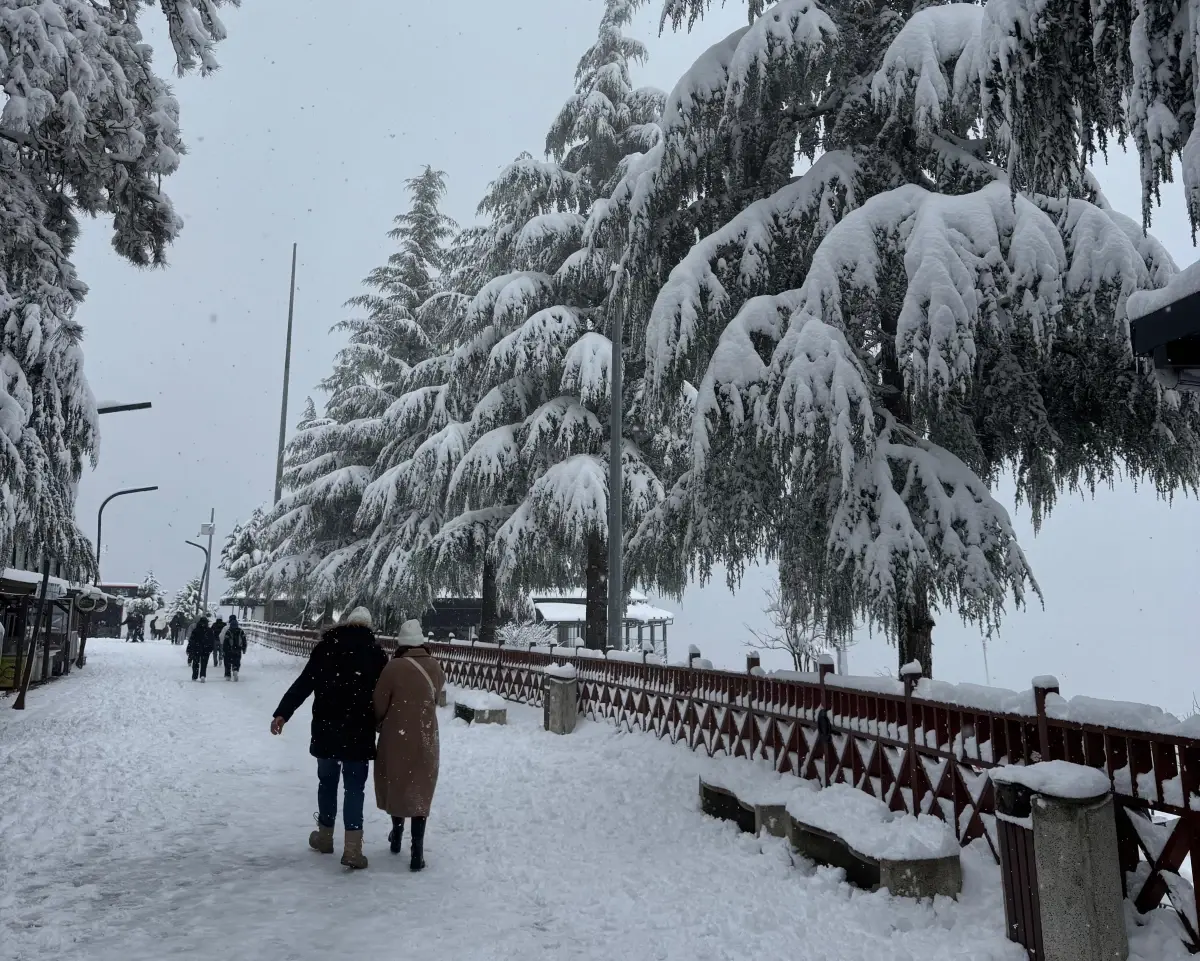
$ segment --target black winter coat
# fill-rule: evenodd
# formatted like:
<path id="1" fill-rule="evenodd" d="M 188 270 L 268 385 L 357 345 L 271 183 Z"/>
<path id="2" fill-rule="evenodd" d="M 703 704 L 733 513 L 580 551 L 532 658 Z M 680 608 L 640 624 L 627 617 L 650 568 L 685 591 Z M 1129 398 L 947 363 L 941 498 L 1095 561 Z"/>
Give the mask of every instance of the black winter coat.
<path id="1" fill-rule="evenodd" d="M 197 624 L 190 635 L 186 651 L 189 659 L 201 656 L 206 657 L 212 654 L 215 644 L 215 640 L 211 627 Z"/>
<path id="2" fill-rule="evenodd" d="M 284 695 L 273 715 L 289 720 L 310 694 L 314 694 L 310 752 L 316 758 L 359 761 L 374 760 L 376 747 L 376 724 L 373 701 L 375 686 L 387 662 L 387 655 L 378 645 L 372 632 L 363 626 L 338 626 L 324 633 L 311 655 L 302 673 Z"/>
<path id="3" fill-rule="evenodd" d="M 247 641 L 243 630 L 236 626 L 227 626 L 222 643 L 222 656 L 231 660 L 240 659 L 240 656 L 247 650 Z"/>

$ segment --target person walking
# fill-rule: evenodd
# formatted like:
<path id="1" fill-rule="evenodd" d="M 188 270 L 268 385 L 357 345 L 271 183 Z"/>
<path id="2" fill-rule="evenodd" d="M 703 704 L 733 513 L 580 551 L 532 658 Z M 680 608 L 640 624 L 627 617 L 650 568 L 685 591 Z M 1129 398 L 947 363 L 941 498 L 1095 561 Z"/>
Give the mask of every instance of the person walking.
<path id="1" fill-rule="evenodd" d="M 225 622 L 218 616 L 212 626 L 214 646 L 213 647 L 213 667 L 219 666 L 222 653 L 222 647 L 223 633 L 225 626 Z"/>
<path id="2" fill-rule="evenodd" d="M 205 682 L 208 658 L 214 646 L 213 635 L 206 616 L 201 616 L 196 623 L 190 634 L 186 653 L 192 668 L 192 680 Z"/>
<path id="3" fill-rule="evenodd" d="M 227 679 L 238 680 L 242 656 L 247 647 L 247 642 L 244 632 L 239 625 L 235 616 L 231 615 L 229 622 L 225 629 L 221 640 L 222 652 L 225 663 L 225 669 L 224 674 Z"/>
<path id="4" fill-rule="evenodd" d="M 187 617 L 180 611 L 176 611 L 170 622 L 171 640 L 173 644 L 178 645 L 182 641 L 181 636 L 183 631 L 187 624 Z"/>
<path id="5" fill-rule="evenodd" d="M 445 684 L 444 670 L 424 646 L 420 622 L 412 619 L 403 624 L 398 636 L 396 653 L 381 675 L 374 691 L 375 716 L 380 725 L 374 780 L 377 806 L 391 816 L 390 851 L 399 854 L 402 847 L 405 818 L 411 818 L 410 870 L 419 871 L 425 868 L 423 849 L 426 825 L 438 779 L 440 756 L 437 699 Z"/>
<path id="6" fill-rule="evenodd" d="M 309 695 L 313 695 L 310 753 L 317 759 L 318 789 L 317 829 L 310 834 L 309 846 L 321 853 L 333 853 L 339 778 L 344 786 L 343 815 L 345 838 L 341 864 L 353 869 L 365 869 L 369 862 L 362 852 L 365 787 L 369 766 L 376 753 L 376 722 L 373 707 L 373 697 L 377 682 L 387 662 L 387 656 L 375 641 L 370 612 L 361 606 L 350 612 L 340 624 L 323 633 L 300 676 L 286 692 L 275 710 L 270 730 L 274 736 L 282 733 L 285 725 Z"/>

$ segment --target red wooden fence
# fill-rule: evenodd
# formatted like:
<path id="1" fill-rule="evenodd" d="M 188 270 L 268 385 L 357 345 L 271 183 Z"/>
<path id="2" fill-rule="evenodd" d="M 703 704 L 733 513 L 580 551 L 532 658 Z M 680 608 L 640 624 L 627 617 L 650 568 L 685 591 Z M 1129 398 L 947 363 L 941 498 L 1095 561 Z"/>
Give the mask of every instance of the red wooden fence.
<path id="1" fill-rule="evenodd" d="M 777 677 L 644 663 L 628 655 L 586 656 L 566 647 L 547 653 L 462 642 L 427 645 L 443 664 L 450 684 L 491 691 L 516 702 L 541 705 L 544 668 L 553 663 L 573 663 L 578 673 L 580 714 L 632 731 L 646 731 L 707 753 L 767 759 L 780 771 L 832 783 L 846 782 L 883 800 L 896 812 L 931 814 L 948 822 L 963 845 L 982 837 L 998 857 L 994 791 L 988 770 L 997 765 L 1063 759 L 1104 770 L 1112 783 L 1117 804 L 1123 880 L 1127 895 L 1143 913 L 1167 901 L 1176 911 L 1193 948 L 1200 947 L 1197 917 L 1200 905 L 1194 886 L 1178 873 L 1185 858 L 1200 866 L 1200 739 L 1146 731 L 1118 729 L 1047 716 L 1046 689 L 1036 692 L 1034 714 L 1003 713 L 918 697 L 912 678 L 902 694 L 886 691 L 877 679 L 843 679 L 822 674 Z M 314 633 L 281 626 L 252 624 L 246 626 L 253 640 L 287 653 L 307 655 L 317 639 Z M 1154 823 L 1152 811 L 1176 817 L 1172 823 Z M 394 647 L 394 638 L 379 638 L 385 648 Z"/>

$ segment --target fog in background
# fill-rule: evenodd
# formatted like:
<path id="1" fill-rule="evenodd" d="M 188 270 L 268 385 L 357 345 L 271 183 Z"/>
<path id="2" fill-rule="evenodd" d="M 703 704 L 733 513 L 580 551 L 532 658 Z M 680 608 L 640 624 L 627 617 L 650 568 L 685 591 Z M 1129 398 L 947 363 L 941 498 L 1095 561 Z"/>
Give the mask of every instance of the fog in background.
<path id="1" fill-rule="evenodd" d="M 340 341 L 328 333 L 364 276 L 395 249 L 385 235 L 408 201 L 402 183 L 428 164 L 448 172 L 447 212 L 465 225 L 497 170 L 523 150 L 540 157 L 546 130 L 572 88 L 575 63 L 594 38 L 602 7 L 598 0 L 463 0 L 455 5 L 343 1 L 332 18 L 329 5 L 311 0 L 248 0 L 241 10 L 222 8 L 230 36 L 219 48 L 220 73 L 176 81 L 189 154 L 166 187 L 187 224 L 164 271 L 136 271 L 109 250 L 107 224 L 89 224 L 73 259 L 91 291 L 78 317 L 86 328 L 87 373 L 98 400 L 153 401 L 153 411 L 104 416 L 100 466 L 82 479 L 78 507 L 80 523 L 93 537 L 98 504 L 115 489 L 159 484 L 161 491 L 115 501 L 106 509 L 101 568 L 104 581 L 136 581 L 151 567 L 170 593 L 201 569 L 201 554 L 184 544 L 216 508 L 217 549 L 231 526 L 273 495 L 291 244 L 300 245 L 289 430 L 327 372 Z M 935 632 L 935 674 L 941 678 L 1024 688 L 1035 674 L 1056 673 L 1064 692 L 1151 702 L 1181 714 L 1190 710 L 1197 690 L 1200 509 L 1193 499 L 1159 502 L 1152 491 L 1125 483 L 1088 499 L 1064 498 L 1035 539 L 1026 511 L 1014 510 L 1023 542 L 1046 598 L 1010 615 L 985 654 L 980 633 L 943 611 Z M 747 572 L 735 597 L 718 570 L 709 584 L 663 604 L 678 613 L 670 634 L 673 657 L 693 642 L 720 667 L 742 665 L 750 627 L 764 628 L 763 593 L 774 573 L 762 567 Z M 669 90 L 701 51 L 744 22 L 744 4 L 733 0 L 688 34 L 657 34 L 657 3 L 643 12 L 638 32 L 651 54 L 635 81 Z M 1196 260 L 1179 188 L 1168 187 L 1152 228 L 1182 266 Z M 1112 204 L 1134 217 L 1140 208 L 1137 159 L 1118 153 L 1096 171 Z M 865 635 L 850 653 L 851 673 L 895 672 L 895 652 L 882 638 Z M 162 31 L 148 33 L 165 74 L 170 48 Z M 785 667 L 778 655 L 767 655 L 764 667 Z"/>

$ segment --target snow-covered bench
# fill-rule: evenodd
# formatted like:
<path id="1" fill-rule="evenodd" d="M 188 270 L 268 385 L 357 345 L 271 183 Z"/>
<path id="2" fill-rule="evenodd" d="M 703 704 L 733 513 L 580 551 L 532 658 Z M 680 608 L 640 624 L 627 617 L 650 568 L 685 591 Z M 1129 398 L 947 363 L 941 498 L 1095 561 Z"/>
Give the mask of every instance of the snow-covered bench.
<path id="1" fill-rule="evenodd" d="M 474 690 L 464 690 L 456 693 L 454 697 L 454 715 L 470 724 L 498 724 L 503 725 L 507 723 L 507 702 L 498 695 L 490 692 Z"/>
<path id="2" fill-rule="evenodd" d="M 845 869 L 847 881 L 865 889 L 887 888 L 893 895 L 911 897 L 956 896 L 961 892 L 962 880 L 959 844 L 948 824 L 930 815 L 915 816 L 893 812 L 879 799 L 843 783 L 822 789 L 816 781 L 804 781 L 805 787 L 792 793 L 786 804 L 788 835 L 794 850 L 813 861 Z"/>
<path id="3" fill-rule="evenodd" d="M 787 826 L 785 806 L 789 797 L 802 782 L 791 775 L 780 775 L 765 761 L 750 761 L 744 758 L 713 758 L 699 779 L 699 793 L 702 812 L 712 817 L 735 821 L 744 832 L 760 835 L 764 832 L 777 837 L 786 837 Z"/>

